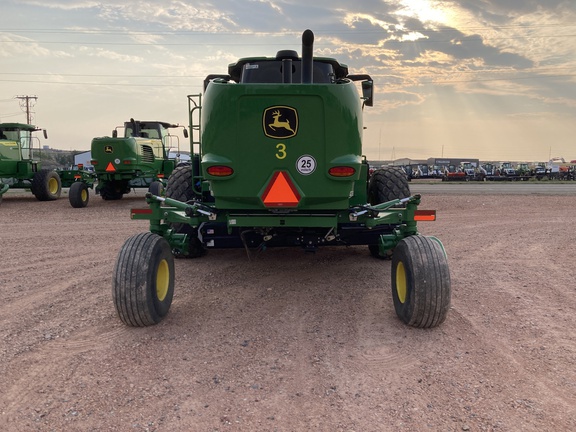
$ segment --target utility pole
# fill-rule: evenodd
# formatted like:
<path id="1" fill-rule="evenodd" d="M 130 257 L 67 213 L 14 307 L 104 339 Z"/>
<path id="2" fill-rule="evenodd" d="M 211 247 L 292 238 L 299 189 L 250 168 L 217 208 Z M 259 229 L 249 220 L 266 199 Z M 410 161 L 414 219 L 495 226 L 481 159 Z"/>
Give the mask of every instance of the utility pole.
<path id="1" fill-rule="evenodd" d="M 23 110 L 25 109 L 27 121 L 27 124 L 32 124 L 32 114 L 31 109 L 35 103 L 38 98 L 36 97 L 38 96 L 31 96 L 25 95 L 27 96 L 15 96 L 15 98 L 20 100 L 20 105 Z"/>

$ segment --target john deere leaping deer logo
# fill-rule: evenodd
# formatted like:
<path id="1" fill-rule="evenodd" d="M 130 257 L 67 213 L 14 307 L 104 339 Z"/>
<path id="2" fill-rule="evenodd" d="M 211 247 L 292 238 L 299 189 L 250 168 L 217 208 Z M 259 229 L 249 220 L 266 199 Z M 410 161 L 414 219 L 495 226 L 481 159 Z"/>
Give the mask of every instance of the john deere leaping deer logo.
<path id="1" fill-rule="evenodd" d="M 277 139 L 284 139 L 292 137 L 296 135 L 298 130 L 298 115 L 295 108 L 284 106 L 275 106 L 265 109 L 263 116 L 263 129 L 266 136 Z"/>

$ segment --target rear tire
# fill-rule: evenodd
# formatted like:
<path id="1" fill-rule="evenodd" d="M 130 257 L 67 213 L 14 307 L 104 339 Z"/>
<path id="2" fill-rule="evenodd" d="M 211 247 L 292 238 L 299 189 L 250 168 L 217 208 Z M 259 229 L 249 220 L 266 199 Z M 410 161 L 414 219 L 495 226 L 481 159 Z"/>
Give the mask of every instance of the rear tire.
<path id="1" fill-rule="evenodd" d="M 39 201 L 49 201 L 58 199 L 61 194 L 61 180 L 59 174 L 55 171 L 48 169 L 41 169 L 40 171 L 36 172 L 32 180 L 31 189 L 32 192 Z"/>
<path id="2" fill-rule="evenodd" d="M 405 198 L 410 196 L 410 191 L 408 178 L 404 170 L 400 167 L 392 166 L 388 166 L 375 171 L 370 178 L 368 189 L 368 197 L 370 204 L 374 205 L 397 199 Z"/>
<path id="3" fill-rule="evenodd" d="M 183 202 L 187 202 L 195 198 L 195 194 L 193 189 L 192 166 L 188 163 L 183 163 L 176 167 L 172 172 L 168 180 L 165 194 L 167 198 L 174 199 Z M 188 234 L 189 238 L 188 258 L 195 258 L 204 255 L 206 251 L 198 237 L 198 230 L 189 225 L 181 223 L 170 223 L 171 227 L 177 233 Z"/>
<path id="4" fill-rule="evenodd" d="M 82 182 L 75 182 L 70 186 L 69 193 L 69 202 L 73 208 L 82 208 L 87 206 L 89 201 L 89 193 L 88 188 L 86 184 Z"/>
<path id="5" fill-rule="evenodd" d="M 134 235 L 125 242 L 120 251 L 114 268 L 112 293 L 116 310 L 121 320 L 127 325 L 135 327 L 142 327 L 157 324 L 168 314 L 172 301 L 174 289 L 174 260 L 169 243 L 163 237 L 149 232 Z"/>
<path id="6" fill-rule="evenodd" d="M 450 308 L 451 296 L 451 285 L 450 276 L 446 254 L 440 241 L 432 237 L 414 235 L 405 238 L 399 242 L 394 251 L 392 259 L 392 294 L 395 310 L 399 318 L 408 325 L 423 328 L 429 328 L 437 326 L 444 321 Z"/>
<path id="7" fill-rule="evenodd" d="M 100 194 L 103 200 L 118 200 L 122 199 L 124 193 L 129 190 L 125 184 L 112 182 L 106 182 L 101 186 L 100 190 Z"/>
<path id="8" fill-rule="evenodd" d="M 410 190 L 407 176 L 404 170 L 400 167 L 392 166 L 388 166 L 374 171 L 369 181 L 368 188 L 368 198 L 370 204 L 375 205 L 396 199 L 402 199 L 410 196 Z M 368 245 L 371 256 L 381 259 L 386 259 L 390 258 L 390 254 L 384 255 L 380 254 L 378 243 Z"/>

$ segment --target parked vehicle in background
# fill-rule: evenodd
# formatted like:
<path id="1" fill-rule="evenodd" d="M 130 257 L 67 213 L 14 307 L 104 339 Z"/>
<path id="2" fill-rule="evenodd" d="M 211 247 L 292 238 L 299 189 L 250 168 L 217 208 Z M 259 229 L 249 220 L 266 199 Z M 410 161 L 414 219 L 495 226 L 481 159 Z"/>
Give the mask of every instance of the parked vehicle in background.
<path id="1" fill-rule="evenodd" d="M 187 129 L 183 126 L 160 121 L 140 121 L 131 119 L 122 126 L 116 127 L 112 133 L 112 137 L 102 137 L 94 138 L 91 143 L 91 159 L 90 164 L 94 167 L 95 191 L 105 200 L 119 200 L 133 188 L 148 188 L 158 182 L 162 185 L 180 161 L 179 156 L 179 137 L 170 133 L 171 129 L 182 128 L 184 137 L 188 137 Z M 83 207 L 87 204 L 88 190 L 93 184 L 83 180 L 83 186 L 75 186 L 69 193 L 70 204 L 74 207 Z M 123 136 L 118 136 L 118 129 L 123 129 Z"/>
<path id="2" fill-rule="evenodd" d="M 445 168 L 444 173 L 442 179 L 442 181 L 466 181 L 466 174 L 462 169 L 460 166 L 450 165 L 449 166 Z"/>
<path id="3" fill-rule="evenodd" d="M 0 123 L 0 203 L 4 194 L 10 189 L 29 189 L 39 201 L 57 200 L 60 196 L 62 187 L 60 177 L 56 171 L 42 167 L 40 159 L 40 141 L 33 133 L 42 131 L 44 138 L 47 139 L 47 131 L 30 124 L 16 123 Z"/>

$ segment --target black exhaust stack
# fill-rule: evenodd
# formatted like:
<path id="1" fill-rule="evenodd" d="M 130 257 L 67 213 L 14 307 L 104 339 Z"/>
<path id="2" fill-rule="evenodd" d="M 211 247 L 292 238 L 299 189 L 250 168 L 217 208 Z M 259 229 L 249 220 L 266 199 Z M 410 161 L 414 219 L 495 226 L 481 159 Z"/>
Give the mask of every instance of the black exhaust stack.
<path id="1" fill-rule="evenodd" d="M 303 32 L 302 38 L 302 55 L 301 68 L 302 66 L 301 75 L 301 82 L 308 84 L 313 82 L 313 51 L 314 35 L 311 30 L 308 29 Z"/>

